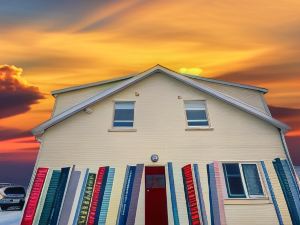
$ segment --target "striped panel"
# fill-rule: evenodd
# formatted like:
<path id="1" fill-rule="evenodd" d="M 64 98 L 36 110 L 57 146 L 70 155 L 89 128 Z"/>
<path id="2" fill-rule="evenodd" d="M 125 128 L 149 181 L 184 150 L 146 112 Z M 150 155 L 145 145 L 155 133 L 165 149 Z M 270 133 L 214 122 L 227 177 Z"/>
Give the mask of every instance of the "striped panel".
<path id="1" fill-rule="evenodd" d="M 215 162 L 211 164 L 208 164 L 208 171 L 209 187 L 210 189 L 209 194 L 210 198 L 211 224 L 216 225 L 224 225 L 226 224 L 225 213 L 223 196 L 222 189 L 223 189 L 222 184 L 220 170 L 219 166 L 217 162 Z"/>
<path id="2" fill-rule="evenodd" d="M 42 225 L 49 224 L 50 215 L 52 210 L 53 205 L 57 188 L 59 182 L 61 171 L 57 170 L 54 170 L 52 174 L 49 186 L 47 192 L 46 198 L 44 203 L 43 208 L 39 222 L 39 225 Z"/>
<path id="3" fill-rule="evenodd" d="M 76 194 L 75 198 L 77 197 L 77 201 L 75 200 L 75 206 L 76 206 L 74 211 L 72 210 L 73 215 L 71 215 L 71 220 L 73 216 L 73 221 L 72 225 L 76 225 L 77 223 L 80 212 L 81 207 L 83 200 L 85 189 L 88 177 L 89 171 L 89 169 L 86 169 L 84 173 L 83 171 L 81 178 L 81 181 L 79 185 L 77 195 Z"/>
<path id="4" fill-rule="evenodd" d="M 206 212 L 203 196 L 202 188 L 200 180 L 200 176 L 198 164 L 193 164 L 194 174 L 197 188 L 197 192 L 199 201 L 200 210 L 202 222 L 203 225 L 208 225 L 207 215 Z"/>
<path id="5" fill-rule="evenodd" d="M 221 224 L 224 225 L 226 224 L 225 210 L 224 205 L 224 200 L 223 189 L 224 191 L 223 184 L 223 175 L 221 172 L 221 163 L 215 161 L 213 164 L 214 164 L 215 177 L 217 189 L 218 199 L 219 208 L 219 212 L 220 216 Z"/>
<path id="6" fill-rule="evenodd" d="M 81 206 L 79 215 L 77 223 L 77 225 L 84 225 L 86 224 L 91 201 L 96 175 L 95 173 L 89 173 L 84 193 L 83 200 Z"/>
<path id="7" fill-rule="evenodd" d="M 60 178 L 56 192 L 55 197 L 53 204 L 52 210 L 50 216 L 50 225 L 56 225 L 58 221 L 58 219 L 60 215 L 62 203 L 63 200 L 66 192 L 66 188 L 68 180 L 69 180 L 70 168 L 71 167 L 61 168 L 61 173 Z"/>
<path id="8" fill-rule="evenodd" d="M 287 204 L 285 200 L 284 194 L 281 187 L 279 180 L 274 167 L 272 161 L 264 161 L 272 186 L 273 190 L 277 200 L 279 209 L 281 213 L 282 218 L 285 225 L 289 225 L 292 224 L 291 218 L 290 215 Z"/>
<path id="9" fill-rule="evenodd" d="M 101 194 L 100 193 L 103 188 L 104 178 L 106 170 L 106 167 L 100 167 L 98 170 L 98 172 L 95 184 L 92 200 L 87 223 L 88 225 L 92 225 L 96 224 L 98 220 L 97 218 L 98 210 L 101 206 L 101 197 L 100 199 Z"/>
<path id="10" fill-rule="evenodd" d="M 168 165 L 168 174 L 169 178 L 170 192 L 171 197 L 172 209 L 173 215 L 174 225 L 180 225 L 178 211 L 176 195 L 176 191 L 175 187 L 174 180 L 173 166 L 171 162 L 169 162 Z"/>
<path id="11" fill-rule="evenodd" d="M 189 220 L 186 207 L 186 201 L 185 197 L 184 186 L 182 176 L 182 170 L 181 172 L 182 165 L 175 163 L 173 165 L 174 181 L 176 193 L 176 197 L 178 204 L 178 208 L 179 218 L 180 224 L 184 225 L 189 224 Z"/>
<path id="12" fill-rule="evenodd" d="M 293 179 L 293 176 L 289 168 L 286 160 L 280 160 L 278 157 L 273 163 L 275 169 L 282 189 L 284 194 L 287 205 L 289 210 L 293 225 L 300 224 L 300 199 L 298 189 Z"/>
<path id="13" fill-rule="evenodd" d="M 186 200 L 187 210 L 189 218 L 189 224 L 193 225 L 197 225 L 200 224 L 200 218 L 196 195 L 195 191 L 195 187 L 194 185 L 192 169 L 191 164 L 188 164 L 182 168 L 182 174 L 184 186 Z"/>
<path id="14" fill-rule="evenodd" d="M 128 217 L 128 210 L 129 212 L 131 198 L 132 190 L 134 179 L 136 168 L 136 166 L 129 166 L 128 171 L 128 173 L 125 179 L 125 183 L 122 195 L 118 220 L 118 225 L 125 225 Z"/>
<path id="15" fill-rule="evenodd" d="M 41 214 L 46 197 L 48 188 L 49 186 L 52 175 L 53 170 L 49 169 L 44 185 L 41 195 L 37 210 L 36 209 L 36 213 L 33 223 L 35 225 L 37 225 L 40 219 Z"/>
<path id="16" fill-rule="evenodd" d="M 141 180 L 143 174 L 144 166 L 143 164 L 137 164 L 135 174 L 132 188 L 132 192 L 131 196 L 130 205 L 128 213 L 128 217 L 126 223 L 126 225 L 134 225 L 135 223 L 136 213 L 139 195 L 140 192 Z"/>
<path id="17" fill-rule="evenodd" d="M 25 208 L 21 223 L 21 225 L 30 225 L 33 223 L 36 211 L 40 198 L 41 193 L 45 182 L 48 171 L 48 168 L 38 168 L 36 173 L 35 177 L 27 203 L 26 208 Z"/>
<path id="18" fill-rule="evenodd" d="M 101 210 L 100 212 L 98 225 L 105 225 L 106 223 L 107 213 L 109 206 L 110 202 L 110 198 L 112 189 L 114 176 L 115 172 L 115 168 L 109 168 L 106 184 L 104 193 L 102 203 Z"/>
<path id="19" fill-rule="evenodd" d="M 70 217 L 71 212 L 73 205 L 76 192 L 80 177 L 81 172 L 79 171 L 75 171 L 73 166 L 73 168 L 70 177 L 70 179 L 66 193 L 66 194 L 62 209 L 61 214 L 58 225 L 67 225 Z"/>
<path id="20" fill-rule="evenodd" d="M 118 167 L 116 167 L 115 171 L 114 182 L 112 188 L 111 198 L 107 214 L 106 225 L 116 225 L 116 221 L 118 221 L 118 213 L 120 205 L 120 201 L 124 184 L 124 177 L 126 177 L 126 171 L 127 171 L 126 167 L 120 166 Z"/>
<path id="21" fill-rule="evenodd" d="M 264 176 L 266 180 L 267 185 L 272 199 L 273 204 L 275 209 L 279 224 L 282 225 L 284 225 L 280 211 L 278 205 L 273 189 L 270 178 L 267 171 L 265 163 L 262 161 L 261 160 L 261 165 L 263 170 Z"/>

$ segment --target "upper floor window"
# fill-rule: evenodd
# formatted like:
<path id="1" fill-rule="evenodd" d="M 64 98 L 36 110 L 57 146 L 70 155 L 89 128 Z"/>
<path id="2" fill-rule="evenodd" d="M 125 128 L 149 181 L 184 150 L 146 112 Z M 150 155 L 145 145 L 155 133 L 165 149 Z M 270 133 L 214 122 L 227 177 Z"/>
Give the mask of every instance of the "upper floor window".
<path id="1" fill-rule="evenodd" d="M 224 174 L 226 182 L 228 197 L 231 198 L 253 198 L 264 197 L 264 194 L 259 173 L 257 166 L 257 164 L 253 163 L 224 163 L 223 166 Z"/>
<path id="2" fill-rule="evenodd" d="M 196 127 L 207 126 L 209 125 L 207 115 L 207 111 L 205 101 L 195 100 L 191 100 L 193 101 L 184 101 L 186 114 L 187 122 L 188 126 L 191 127 Z"/>
<path id="3" fill-rule="evenodd" d="M 134 121 L 134 102 L 130 101 L 121 101 L 119 102 L 115 102 L 115 109 L 114 114 L 113 127 L 133 127 Z"/>

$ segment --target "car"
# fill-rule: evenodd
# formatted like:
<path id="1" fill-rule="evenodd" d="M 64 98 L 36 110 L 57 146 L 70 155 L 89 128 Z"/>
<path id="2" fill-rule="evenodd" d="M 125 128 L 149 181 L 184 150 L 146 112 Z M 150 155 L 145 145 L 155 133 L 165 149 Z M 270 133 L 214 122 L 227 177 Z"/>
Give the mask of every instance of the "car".
<path id="1" fill-rule="evenodd" d="M 0 206 L 1 210 L 5 211 L 8 210 L 22 210 L 24 205 L 25 201 L 26 192 L 24 187 L 19 185 L 12 184 L 6 183 L 0 183 Z"/>

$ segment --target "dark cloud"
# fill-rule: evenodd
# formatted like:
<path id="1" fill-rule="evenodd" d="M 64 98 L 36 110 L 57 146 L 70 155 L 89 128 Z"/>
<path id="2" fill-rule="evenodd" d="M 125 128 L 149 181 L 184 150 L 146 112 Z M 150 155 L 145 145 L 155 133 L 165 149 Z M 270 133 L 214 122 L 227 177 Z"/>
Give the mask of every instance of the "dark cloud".
<path id="1" fill-rule="evenodd" d="M 31 105 L 37 103 L 39 100 L 44 98 L 44 96 L 37 87 L 30 85 L 21 77 L 22 69 L 14 66 L 2 65 L 0 68 L 0 119 L 2 118 L 11 116 L 26 112 L 29 110 Z"/>
<path id="2" fill-rule="evenodd" d="M 0 141 L 6 140 L 14 138 L 26 137 L 31 136 L 31 135 L 30 131 L 26 131 L 17 129 L 10 128 L 0 127 Z"/>
<path id="3" fill-rule="evenodd" d="M 290 155 L 295 166 L 300 166 L 300 136 L 288 136 L 287 135 L 286 140 L 289 150 Z"/>
<path id="4" fill-rule="evenodd" d="M 292 129 L 293 130 L 299 130 L 300 132 L 300 109 L 298 108 L 276 107 L 278 106 L 269 106 L 272 116 L 288 124 Z"/>

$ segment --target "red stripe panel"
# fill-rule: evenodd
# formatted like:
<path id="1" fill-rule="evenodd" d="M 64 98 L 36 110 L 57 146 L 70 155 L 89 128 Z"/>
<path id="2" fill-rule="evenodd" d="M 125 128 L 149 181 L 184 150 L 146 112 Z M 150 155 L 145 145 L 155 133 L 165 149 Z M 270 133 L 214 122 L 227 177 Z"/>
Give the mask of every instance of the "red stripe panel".
<path id="1" fill-rule="evenodd" d="M 98 171 L 97 178 L 96 177 L 96 182 L 92 199 L 90 210 L 89 214 L 88 219 L 87 225 L 94 225 L 95 221 L 96 212 L 98 204 L 99 196 L 103 180 L 103 175 L 104 177 L 106 167 L 100 167 Z"/>
<path id="2" fill-rule="evenodd" d="M 21 225 L 32 225 L 37 207 L 39 200 L 43 187 L 48 171 L 48 168 L 38 168 L 32 187 L 23 216 L 21 223 Z"/>
<path id="3" fill-rule="evenodd" d="M 182 169 L 185 180 L 185 182 L 188 200 L 189 211 L 191 215 L 190 216 L 192 224 L 193 225 L 200 225 L 200 218 L 197 203 L 196 195 L 194 185 L 193 176 L 192 171 L 191 164 L 184 166 Z"/>

